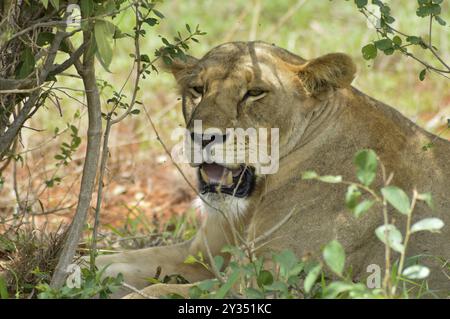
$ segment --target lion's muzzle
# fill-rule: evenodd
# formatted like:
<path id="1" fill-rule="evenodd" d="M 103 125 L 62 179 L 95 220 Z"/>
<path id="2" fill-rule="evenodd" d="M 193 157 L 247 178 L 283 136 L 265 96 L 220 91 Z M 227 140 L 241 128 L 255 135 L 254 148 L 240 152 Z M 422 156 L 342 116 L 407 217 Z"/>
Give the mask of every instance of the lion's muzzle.
<path id="1" fill-rule="evenodd" d="M 229 195 L 240 198 L 245 198 L 249 196 L 254 188 L 255 180 L 255 170 L 253 167 L 242 165 L 237 168 L 228 168 L 216 163 L 204 163 L 200 165 L 198 172 L 199 190 L 201 194 L 212 193 L 217 193 Z"/>

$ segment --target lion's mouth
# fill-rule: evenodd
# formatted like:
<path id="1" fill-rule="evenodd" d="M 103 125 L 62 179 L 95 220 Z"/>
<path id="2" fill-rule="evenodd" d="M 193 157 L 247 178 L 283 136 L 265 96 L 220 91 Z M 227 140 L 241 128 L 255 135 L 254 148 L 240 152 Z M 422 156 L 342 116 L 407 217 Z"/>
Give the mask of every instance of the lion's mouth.
<path id="1" fill-rule="evenodd" d="M 199 190 L 201 194 L 212 193 L 218 193 L 230 195 L 240 198 L 244 198 L 249 196 L 253 189 L 255 181 L 255 172 L 254 168 L 245 165 L 241 165 L 236 168 L 228 168 L 222 165 L 214 163 L 208 164 L 207 162 L 200 165 L 198 172 L 199 186 Z"/>

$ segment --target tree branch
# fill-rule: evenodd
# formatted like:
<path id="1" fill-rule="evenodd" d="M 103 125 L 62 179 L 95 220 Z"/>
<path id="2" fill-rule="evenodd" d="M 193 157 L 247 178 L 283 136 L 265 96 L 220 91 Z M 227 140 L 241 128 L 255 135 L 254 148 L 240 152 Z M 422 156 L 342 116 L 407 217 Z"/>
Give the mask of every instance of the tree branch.
<path id="1" fill-rule="evenodd" d="M 41 90 L 40 88 L 31 93 L 18 115 L 8 129 L 4 134 L 0 136 L 0 159 L 4 157 L 5 152 L 10 148 L 10 146 L 25 122 L 28 118 L 31 111 L 33 107 L 38 107 L 36 104 L 40 96 Z M 63 39 L 66 33 L 63 31 L 58 31 L 55 36 L 53 41 L 50 47 L 48 54 L 43 67 L 39 76 L 37 85 L 39 86 L 45 81 L 51 70 L 58 50 Z"/>
<path id="2" fill-rule="evenodd" d="M 82 77 L 86 94 L 88 109 L 88 119 L 89 123 L 87 135 L 87 145 L 86 154 L 81 183 L 77 209 L 66 238 L 65 244 L 61 253 L 50 284 L 54 288 L 59 288 L 63 286 L 67 273 L 67 267 L 72 261 L 74 256 L 84 227 L 88 212 L 94 187 L 100 153 L 102 124 L 101 111 L 101 105 L 99 93 L 96 81 L 94 62 L 94 55 L 85 55 L 83 57 L 83 70 L 79 70 L 80 76 Z M 91 32 L 86 30 L 83 34 L 84 42 L 89 44 L 91 40 Z"/>

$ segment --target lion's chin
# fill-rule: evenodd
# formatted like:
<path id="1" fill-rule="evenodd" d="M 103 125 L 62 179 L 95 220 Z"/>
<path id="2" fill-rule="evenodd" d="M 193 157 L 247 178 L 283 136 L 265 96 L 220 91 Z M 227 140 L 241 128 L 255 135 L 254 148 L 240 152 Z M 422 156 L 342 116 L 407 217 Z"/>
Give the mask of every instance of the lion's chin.
<path id="1" fill-rule="evenodd" d="M 253 190 L 255 182 L 255 169 L 249 166 L 241 165 L 235 168 L 231 168 L 215 163 L 204 163 L 199 166 L 198 172 L 199 192 L 202 194 L 213 193 L 240 198 L 247 198 Z"/>

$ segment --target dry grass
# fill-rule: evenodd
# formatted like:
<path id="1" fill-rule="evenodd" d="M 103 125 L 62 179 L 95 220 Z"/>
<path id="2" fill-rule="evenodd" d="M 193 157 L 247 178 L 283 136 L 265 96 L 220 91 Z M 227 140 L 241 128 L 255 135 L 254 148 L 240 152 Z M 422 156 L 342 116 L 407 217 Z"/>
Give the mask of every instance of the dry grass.
<path id="1" fill-rule="evenodd" d="M 9 289 L 12 294 L 21 298 L 30 298 L 35 297 L 35 286 L 40 283 L 49 281 L 57 262 L 57 258 L 64 242 L 65 232 L 61 227 L 54 232 L 44 232 L 26 226 L 9 232 L 5 235 L 2 235 L 2 241 L 10 243 L 10 249 L 1 251 L 2 258 L 8 261 L 4 266 L 7 273 L 7 284 Z"/>

